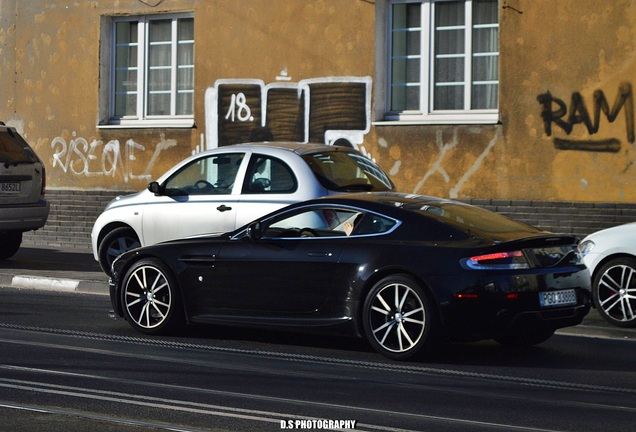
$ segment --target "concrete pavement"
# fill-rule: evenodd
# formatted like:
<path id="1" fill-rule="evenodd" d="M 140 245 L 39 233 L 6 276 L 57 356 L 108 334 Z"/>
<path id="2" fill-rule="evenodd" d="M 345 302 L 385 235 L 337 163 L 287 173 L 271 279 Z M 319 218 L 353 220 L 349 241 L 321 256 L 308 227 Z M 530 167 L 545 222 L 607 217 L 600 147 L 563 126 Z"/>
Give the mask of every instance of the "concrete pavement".
<path id="1" fill-rule="evenodd" d="M 85 248 L 72 249 L 64 248 L 22 247 L 10 260 L 0 261 L 0 286 L 27 289 L 33 289 L 107 295 L 108 291 L 108 277 L 102 272 L 98 263 L 94 260 L 91 252 Z M 636 328 L 630 328 L 626 329 L 614 326 L 602 319 L 596 310 L 592 309 L 581 325 L 559 330 L 557 333 L 592 337 L 631 340 L 636 340 Z"/>

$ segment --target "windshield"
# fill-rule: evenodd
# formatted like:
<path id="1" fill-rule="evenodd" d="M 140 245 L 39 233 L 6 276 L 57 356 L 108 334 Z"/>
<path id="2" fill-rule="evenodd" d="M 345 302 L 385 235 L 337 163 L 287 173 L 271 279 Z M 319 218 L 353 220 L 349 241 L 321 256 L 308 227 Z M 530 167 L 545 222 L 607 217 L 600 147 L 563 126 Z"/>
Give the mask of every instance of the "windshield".
<path id="1" fill-rule="evenodd" d="M 394 189 L 394 185 L 386 174 L 370 159 L 360 154 L 349 152 L 331 151 L 322 153 L 307 154 L 302 157 L 311 168 L 322 185 L 329 190 L 346 192 L 357 191 L 389 191 Z"/>

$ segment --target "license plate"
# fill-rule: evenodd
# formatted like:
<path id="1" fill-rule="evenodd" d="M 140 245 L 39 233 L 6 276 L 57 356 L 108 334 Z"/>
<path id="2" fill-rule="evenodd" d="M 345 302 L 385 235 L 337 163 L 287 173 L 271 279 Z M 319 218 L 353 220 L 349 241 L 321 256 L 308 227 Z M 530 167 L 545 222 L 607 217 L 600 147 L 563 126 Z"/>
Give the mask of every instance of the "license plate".
<path id="1" fill-rule="evenodd" d="M 3 193 L 19 193 L 21 189 L 21 183 L 19 182 L 2 182 L 4 183 L 0 183 L 0 192 Z"/>
<path id="2" fill-rule="evenodd" d="M 576 293 L 574 289 L 568 290 L 554 291 L 544 292 L 539 292 L 539 298 L 541 307 L 550 307 L 572 305 L 578 304 L 577 303 Z"/>

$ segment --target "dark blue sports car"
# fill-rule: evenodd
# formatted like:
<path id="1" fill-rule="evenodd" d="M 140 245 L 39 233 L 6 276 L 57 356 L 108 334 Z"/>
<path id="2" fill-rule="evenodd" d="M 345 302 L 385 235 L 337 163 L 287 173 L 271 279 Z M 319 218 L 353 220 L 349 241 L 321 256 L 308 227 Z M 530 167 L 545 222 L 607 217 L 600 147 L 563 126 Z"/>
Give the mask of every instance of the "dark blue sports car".
<path id="1" fill-rule="evenodd" d="M 493 338 L 504 344 L 533 345 L 547 340 L 558 328 L 579 324 L 590 309 L 590 276 L 578 253 L 576 237 L 545 232 L 478 207 L 443 199 L 393 193 L 361 193 L 327 197 L 292 205 L 261 218 L 231 233 L 182 239 L 129 251 L 113 263 L 110 297 L 115 310 L 136 329 L 147 334 L 163 334 L 186 323 L 206 323 L 324 333 L 365 337 L 378 352 L 393 359 L 407 359 L 431 350 L 435 342 L 444 339 L 468 341 Z"/>

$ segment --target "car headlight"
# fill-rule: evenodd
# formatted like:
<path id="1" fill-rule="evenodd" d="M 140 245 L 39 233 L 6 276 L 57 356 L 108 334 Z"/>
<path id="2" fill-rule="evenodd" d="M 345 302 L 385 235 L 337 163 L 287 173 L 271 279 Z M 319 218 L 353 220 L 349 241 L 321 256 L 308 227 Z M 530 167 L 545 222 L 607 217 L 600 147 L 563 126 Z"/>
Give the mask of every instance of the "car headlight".
<path id="1" fill-rule="evenodd" d="M 579 250 L 579 254 L 580 253 L 582 257 L 584 257 L 594 248 L 595 244 L 593 241 L 589 240 L 585 241 L 584 241 L 578 246 Z"/>

